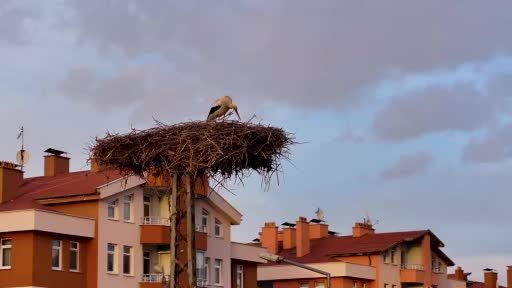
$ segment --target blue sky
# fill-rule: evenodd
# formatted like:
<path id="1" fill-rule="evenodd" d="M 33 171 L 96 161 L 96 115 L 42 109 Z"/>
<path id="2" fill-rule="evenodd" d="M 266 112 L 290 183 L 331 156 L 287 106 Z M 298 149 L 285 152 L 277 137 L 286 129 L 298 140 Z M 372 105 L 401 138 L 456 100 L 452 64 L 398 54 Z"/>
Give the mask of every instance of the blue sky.
<path id="1" fill-rule="evenodd" d="M 287 129 L 302 143 L 294 147 L 292 161 L 284 166 L 280 183 L 263 192 L 258 175 L 251 176 L 243 185 L 231 183 L 232 193 L 223 192 L 244 215 L 244 224 L 234 229 L 234 239 L 244 241 L 253 239 L 265 221 L 292 221 L 299 216 L 312 217 L 316 208 L 321 206 L 332 229 L 348 234 L 352 225 L 368 213 L 378 221 L 377 231 L 389 231 L 430 228 L 445 242 L 447 253 L 477 279 L 481 279 L 485 267 L 496 268 L 503 276 L 505 266 L 512 263 L 509 205 L 512 199 L 508 187 L 511 168 L 512 49 L 510 3 L 498 0 L 492 4 L 473 1 L 448 3 L 441 1 L 416 2 L 398 1 L 393 3 L 322 1 L 214 1 L 50 1 L 1 1 L 0 6 L 0 57 L 3 68 L 0 72 L 0 129 L 2 136 L 0 159 L 13 160 L 20 143 L 16 139 L 19 125 L 25 126 L 27 147 L 32 156 L 27 168 L 27 176 L 42 174 L 42 151 L 50 146 L 71 152 L 73 170 L 86 169 L 87 146 L 107 131 L 126 132 L 132 127 L 141 129 L 152 126 L 152 117 L 168 123 L 205 118 L 211 102 L 220 95 L 231 95 L 237 103 L 244 119 L 251 118 Z"/>

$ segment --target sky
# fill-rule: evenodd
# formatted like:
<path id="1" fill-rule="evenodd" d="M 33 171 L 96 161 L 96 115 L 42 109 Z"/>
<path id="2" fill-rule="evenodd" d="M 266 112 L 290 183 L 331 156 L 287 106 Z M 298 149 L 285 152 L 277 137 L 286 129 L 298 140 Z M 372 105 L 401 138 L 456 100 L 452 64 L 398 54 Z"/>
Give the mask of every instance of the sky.
<path id="1" fill-rule="evenodd" d="M 500 273 L 500 282 L 505 283 L 505 265 L 512 265 L 512 231 L 510 223 L 510 173 L 512 166 L 512 39 L 510 35 L 512 1 L 495 1 L 491 4 L 480 1 L 329 1 L 284 0 L 264 1 L 137 1 L 133 0 L 55 1 L 2 0 L 0 5 L 0 100 L 0 159 L 13 161 L 21 143 L 16 138 L 20 125 L 25 127 L 25 145 L 31 156 L 26 168 L 27 176 L 41 175 L 43 150 L 51 146 L 69 152 L 72 170 L 87 169 L 88 147 L 108 131 L 120 133 L 154 126 L 153 118 L 166 123 L 205 119 L 213 100 L 222 95 L 230 95 L 238 105 L 242 118 L 281 127 L 292 133 L 301 144 L 293 146 L 291 161 L 284 163 L 283 170 L 267 191 L 262 186 L 260 177 L 254 173 L 242 183 L 229 182 L 229 191 L 219 191 L 243 213 L 243 224 L 233 228 L 233 240 L 251 241 L 265 221 L 294 221 L 299 215 L 311 218 L 318 207 L 322 208 L 330 228 L 344 235 L 350 234 L 352 225 L 368 214 L 377 221 L 376 232 L 430 229 L 446 243 L 444 251 L 476 280 L 483 279 L 483 267 L 496 268 Z"/>

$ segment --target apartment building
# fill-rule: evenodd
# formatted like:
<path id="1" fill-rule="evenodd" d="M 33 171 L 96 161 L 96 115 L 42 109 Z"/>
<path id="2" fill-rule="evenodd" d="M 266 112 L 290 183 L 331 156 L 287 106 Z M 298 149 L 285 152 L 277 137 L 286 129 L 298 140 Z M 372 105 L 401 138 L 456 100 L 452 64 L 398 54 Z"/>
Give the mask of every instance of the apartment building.
<path id="1" fill-rule="evenodd" d="M 315 219 L 308 221 L 302 216 L 294 223 L 285 222 L 279 227 L 273 222 L 265 223 L 260 234 L 259 245 L 266 248 L 272 253 L 280 255 L 288 259 L 314 267 L 331 273 L 331 283 L 334 288 L 402 288 L 425 287 L 454 288 L 466 288 L 465 280 L 447 279 L 447 267 L 454 265 L 453 261 L 440 249 L 445 245 L 435 234 L 428 230 L 381 233 L 377 233 L 370 222 L 355 223 L 351 235 L 340 236 L 330 230 L 325 222 Z M 319 274 L 286 264 L 269 264 L 261 264 L 258 268 L 259 287 L 290 288 L 322 288 L 326 286 L 325 278 Z"/>
<path id="2" fill-rule="evenodd" d="M 22 170 L 12 163 L 0 162 L 0 287 L 78 287 L 139 287 L 144 288 L 163 287 L 169 277 L 169 250 L 170 234 L 168 198 L 161 189 L 156 189 L 154 183 L 136 176 L 124 177 L 116 171 L 103 169 L 94 163 L 89 171 L 69 172 L 69 159 L 60 151 L 50 148 L 44 160 L 44 176 L 24 179 Z M 264 262 L 257 257 L 264 249 L 260 247 L 231 242 L 231 226 L 240 224 L 242 215 L 219 194 L 208 186 L 204 179 L 195 184 L 195 220 L 197 224 L 195 236 L 198 287 L 233 287 L 256 288 L 257 264 Z"/>

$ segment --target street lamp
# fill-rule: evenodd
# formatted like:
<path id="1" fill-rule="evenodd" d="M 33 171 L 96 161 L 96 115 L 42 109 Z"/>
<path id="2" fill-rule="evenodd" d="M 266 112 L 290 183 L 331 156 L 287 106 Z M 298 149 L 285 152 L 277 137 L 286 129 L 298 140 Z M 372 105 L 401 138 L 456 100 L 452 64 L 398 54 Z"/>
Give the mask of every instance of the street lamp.
<path id="1" fill-rule="evenodd" d="M 276 263 L 286 263 L 292 265 L 311 271 L 321 274 L 326 276 L 327 282 L 327 287 L 325 288 L 331 288 L 331 284 L 330 273 L 322 270 L 320 270 L 310 266 L 290 260 L 278 255 L 266 253 L 260 253 L 259 257 L 265 260 Z"/>

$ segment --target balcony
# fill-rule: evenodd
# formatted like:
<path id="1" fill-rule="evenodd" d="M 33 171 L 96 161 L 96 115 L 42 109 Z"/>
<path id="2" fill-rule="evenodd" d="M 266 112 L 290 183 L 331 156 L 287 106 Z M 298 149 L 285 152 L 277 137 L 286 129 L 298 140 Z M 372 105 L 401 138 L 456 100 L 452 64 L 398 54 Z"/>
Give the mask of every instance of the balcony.
<path id="1" fill-rule="evenodd" d="M 420 284 L 424 283 L 425 273 L 423 265 L 419 264 L 403 264 L 401 265 L 400 276 L 400 281 L 403 283 L 411 283 Z"/>
<path id="2" fill-rule="evenodd" d="M 168 218 L 155 217 L 153 216 L 143 217 L 142 221 L 140 239 L 140 244 L 166 244 L 170 242 L 170 224 Z"/>
<path id="3" fill-rule="evenodd" d="M 195 239 L 195 247 L 196 249 L 206 251 L 207 249 L 207 227 L 199 225 L 196 226 Z"/>
<path id="4" fill-rule="evenodd" d="M 169 275 L 157 274 L 144 274 L 140 283 L 139 282 L 139 287 L 142 288 L 162 288 L 164 284 L 168 283 L 169 279 Z"/>
<path id="5" fill-rule="evenodd" d="M 164 218 L 151 216 L 149 216 L 142 219 L 140 239 L 140 244 L 170 244 L 170 223 L 168 218 Z M 196 249 L 206 251 L 207 249 L 207 228 L 199 225 L 196 228 L 195 239 L 195 243 Z"/>

